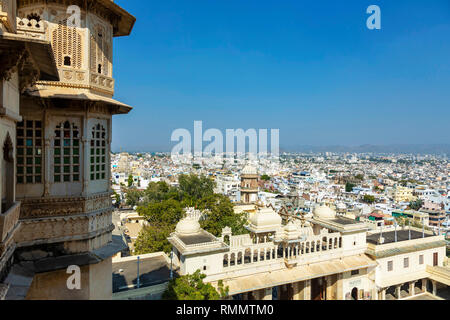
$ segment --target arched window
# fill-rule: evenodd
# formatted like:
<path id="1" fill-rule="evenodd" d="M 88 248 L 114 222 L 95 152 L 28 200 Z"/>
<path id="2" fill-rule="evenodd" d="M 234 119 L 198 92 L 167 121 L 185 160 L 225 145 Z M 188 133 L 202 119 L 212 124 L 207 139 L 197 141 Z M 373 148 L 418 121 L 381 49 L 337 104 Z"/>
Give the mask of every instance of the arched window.
<path id="1" fill-rule="evenodd" d="M 54 183 L 69 182 L 80 182 L 80 142 L 79 129 L 72 123 L 67 121 L 57 126 L 55 131 L 54 148 Z"/>
<path id="2" fill-rule="evenodd" d="M 43 134 L 42 121 L 29 120 L 25 120 L 17 124 L 17 184 L 38 184 L 42 183 L 42 167 L 43 145 Z"/>
<path id="3" fill-rule="evenodd" d="M 91 172 L 90 176 L 91 180 L 102 180 L 106 179 L 106 174 L 107 170 L 106 163 L 106 130 L 102 125 L 98 124 L 92 128 L 91 148 L 90 165 Z"/>
<path id="4" fill-rule="evenodd" d="M 64 59 L 64 65 L 67 66 L 71 66 L 71 58 L 69 56 L 65 56 Z"/>

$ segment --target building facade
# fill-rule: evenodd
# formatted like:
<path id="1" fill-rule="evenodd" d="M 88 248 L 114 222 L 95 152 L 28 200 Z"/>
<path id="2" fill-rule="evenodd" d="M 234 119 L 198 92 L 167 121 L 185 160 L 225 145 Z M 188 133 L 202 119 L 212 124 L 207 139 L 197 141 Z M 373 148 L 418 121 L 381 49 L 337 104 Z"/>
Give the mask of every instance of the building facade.
<path id="1" fill-rule="evenodd" d="M 20 114 L 11 139 L 15 144 L 15 197 L 20 203 L 20 228 L 14 237 L 16 243 L 15 262 L 11 273 L 23 268 L 32 280 L 24 296 L 28 299 L 110 299 L 112 294 L 112 269 L 111 257 L 119 250 L 112 240 L 111 234 L 114 227 L 112 221 L 110 153 L 113 114 L 127 114 L 132 108 L 113 99 L 114 89 L 114 80 L 112 76 L 112 38 L 129 35 L 136 19 L 110 0 L 90 1 L 62 1 L 17 1 L 15 24 L 18 35 L 31 41 L 39 41 L 47 44 L 57 69 L 56 80 L 49 77 L 39 79 L 21 90 L 16 112 Z M 67 288 L 67 268 L 72 265 L 80 266 L 81 274 L 81 290 L 71 290 Z M 15 286 L 12 276 L 4 280 Z"/>
<path id="2" fill-rule="evenodd" d="M 387 286 L 392 279 L 383 266 L 386 262 L 383 257 L 373 253 L 391 249 L 375 244 L 376 248 L 370 247 L 373 236 L 369 239 L 365 223 L 338 216 L 333 210 L 326 206 L 317 206 L 311 218 L 290 218 L 286 224 L 282 224 L 282 218 L 270 207 L 259 207 L 249 220 L 247 227 L 249 234 L 234 236 L 230 228 L 224 228 L 221 238 L 217 238 L 203 230 L 195 219 L 188 217 L 180 221 L 175 232 L 168 238 L 173 247 L 175 265 L 179 266 L 181 275 L 190 274 L 198 270 L 207 275 L 205 280 L 216 286 L 220 280 L 228 288 L 230 297 L 239 300 L 371 300 L 386 299 Z M 445 249 L 445 243 L 441 236 L 412 240 L 423 246 L 418 248 L 416 243 L 407 243 L 406 246 L 415 248 L 415 253 L 424 256 L 419 272 L 412 272 L 407 280 L 399 276 L 399 281 L 407 282 L 423 281 L 431 279 L 447 285 L 450 278 L 450 271 L 446 268 L 442 268 Z M 439 253 L 438 259 L 432 261 L 436 249 Z M 434 276 L 432 272 L 442 272 L 440 278 Z M 413 255 L 409 249 L 405 249 L 405 253 Z M 439 269 L 428 269 L 432 262 L 434 267 Z M 383 245 L 389 246 L 387 242 Z"/>

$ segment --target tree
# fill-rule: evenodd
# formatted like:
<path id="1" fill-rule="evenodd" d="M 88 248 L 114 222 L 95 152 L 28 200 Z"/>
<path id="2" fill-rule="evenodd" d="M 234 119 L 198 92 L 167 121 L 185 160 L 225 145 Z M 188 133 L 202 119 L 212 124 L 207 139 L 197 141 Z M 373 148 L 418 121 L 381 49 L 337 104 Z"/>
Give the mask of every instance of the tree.
<path id="1" fill-rule="evenodd" d="M 152 253 L 159 252 L 164 252 L 168 254 L 172 251 L 172 246 L 167 239 L 174 230 L 173 226 L 165 225 L 160 225 L 158 226 L 147 226 L 142 229 L 134 245 L 135 247 L 135 254 L 139 255 Z"/>
<path id="2" fill-rule="evenodd" d="M 264 181 L 270 181 L 271 178 L 267 175 L 265 174 L 261 176 L 261 180 Z"/>
<path id="3" fill-rule="evenodd" d="M 180 201 L 181 199 L 181 193 L 178 188 L 171 187 L 165 182 L 159 182 L 155 183 L 150 183 L 145 191 L 145 198 L 144 203 L 146 204 L 150 202 L 160 202 L 164 200 L 172 199 Z"/>
<path id="4" fill-rule="evenodd" d="M 130 174 L 128 177 L 128 186 L 129 188 L 133 186 L 133 176 Z"/>
<path id="5" fill-rule="evenodd" d="M 119 194 L 115 191 L 114 192 L 114 196 L 116 203 L 115 202 L 116 206 L 119 206 L 121 202 L 121 199 Z"/>
<path id="6" fill-rule="evenodd" d="M 373 204 L 375 201 L 375 196 L 371 195 L 364 195 L 363 199 L 363 203 L 364 202 L 368 204 Z"/>
<path id="7" fill-rule="evenodd" d="M 416 210 L 416 211 L 420 210 L 423 205 L 423 201 L 420 199 L 415 201 L 410 202 L 409 206 L 412 210 Z"/>
<path id="8" fill-rule="evenodd" d="M 169 199 L 158 202 L 153 202 L 149 203 L 145 206 L 141 206 L 137 208 L 138 214 L 146 218 L 149 223 L 154 226 L 160 226 L 164 225 L 175 226 L 178 222 L 183 216 L 183 211 L 184 207 L 181 202 L 173 199 Z"/>
<path id="9" fill-rule="evenodd" d="M 194 274 L 182 276 L 181 277 L 170 280 L 167 290 L 163 294 L 163 300 L 218 300 L 226 298 L 229 292 L 228 287 L 223 289 L 223 282 L 219 280 L 218 286 L 218 290 L 209 283 L 205 284 L 203 280 L 206 276 L 206 275 L 200 273 L 198 269 Z"/>
<path id="10" fill-rule="evenodd" d="M 355 185 L 349 182 L 347 182 L 346 185 L 345 190 L 346 188 L 346 192 L 352 192 L 354 187 L 355 187 Z"/>
<path id="11" fill-rule="evenodd" d="M 126 204 L 129 206 L 133 207 L 139 204 L 141 198 L 144 194 L 143 192 L 133 188 L 131 188 L 127 190 L 125 198 L 126 198 Z"/>
<path id="12" fill-rule="evenodd" d="M 183 199 L 192 205 L 194 205 L 200 199 L 214 194 L 214 188 L 215 184 L 211 179 L 203 175 L 200 177 L 194 174 L 188 175 L 180 175 L 178 179 L 179 184 L 179 188 L 182 194 Z"/>
<path id="13" fill-rule="evenodd" d="M 201 223 L 201 227 L 215 236 L 220 236 L 224 227 L 230 227 L 235 235 L 239 235 L 248 233 L 247 229 L 244 227 L 247 221 L 244 214 L 235 214 L 232 203 L 227 196 L 219 194 L 214 194 L 204 198 L 199 202 L 198 209 L 207 212 L 207 217 Z"/>

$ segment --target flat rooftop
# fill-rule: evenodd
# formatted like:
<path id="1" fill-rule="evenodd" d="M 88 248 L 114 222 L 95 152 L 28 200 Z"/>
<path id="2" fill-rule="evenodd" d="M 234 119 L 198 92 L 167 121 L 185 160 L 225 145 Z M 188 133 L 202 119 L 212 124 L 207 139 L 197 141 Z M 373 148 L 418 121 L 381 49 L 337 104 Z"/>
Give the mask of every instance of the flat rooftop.
<path id="1" fill-rule="evenodd" d="M 140 286 L 141 288 L 163 283 L 169 281 L 170 277 L 170 266 L 162 255 L 150 258 L 141 259 L 139 264 L 140 282 Z M 137 260 L 132 260 L 134 261 L 113 262 L 112 268 L 113 276 L 113 293 L 135 289 L 132 287 L 137 284 Z M 122 272 L 118 271 L 122 270 Z"/>
<path id="2" fill-rule="evenodd" d="M 209 234 L 205 232 L 204 233 L 202 229 L 202 232 L 199 233 L 194 235 L 177 235 L 177 236 L 185 245 L 189 245 L 200 244 L 211 242 L 217 240 Z"/>
<path id="3" fill-rule="evenodd" d="M 334 224 L 335 223 L 343 225 L 348 225 L 361 224 L 361 222 L 351 219 L 347 218 L 339 217 L 338 218 L 331 220 Z"/>
<path id="4" fill-rule="evenodd" d="M 385 240 L 384 244 L 393 243 L 395 242 L 395 231 L 392 231 L 388 232 L 383 232 L 382 236 Z M 408 241 L 409 241 L 409 231 L 407 230 L 398 230 L 397 233 L 397 242 Z M 380 237 L 380 233 L 376 233 L 378 234 L 373 234 L 369 236 L 367 236 L 367 242 L 373 244 L 377 245 Z M 413 240 L 423 238 L 423 233 L 415 230 L 411 230 L 411 240 Z M 433 237 L 434 236 L 426 233 L 425 234 L 425 238 Z"/>

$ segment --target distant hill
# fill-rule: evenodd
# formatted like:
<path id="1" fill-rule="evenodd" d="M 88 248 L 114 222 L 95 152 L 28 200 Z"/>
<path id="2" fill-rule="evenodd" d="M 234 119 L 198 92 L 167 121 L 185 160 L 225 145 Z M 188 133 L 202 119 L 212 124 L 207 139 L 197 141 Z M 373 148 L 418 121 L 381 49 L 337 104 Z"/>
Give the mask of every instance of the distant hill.
<path id="1" fill-rule="evenodd" d="M 374 145 L 366 144 L 368 145 L 352 146 L 306 146 L 286 147 L 279 151 L 290 152 L 334 152 L 338 153 L 342 152 L 355 153 L 378 153 L 421 154 L 445 154 L 450 155 L 450 144 L 437 144 L 423 145 L 419 144 L 415 145 L 414 144 L 394 145 Z"/>

